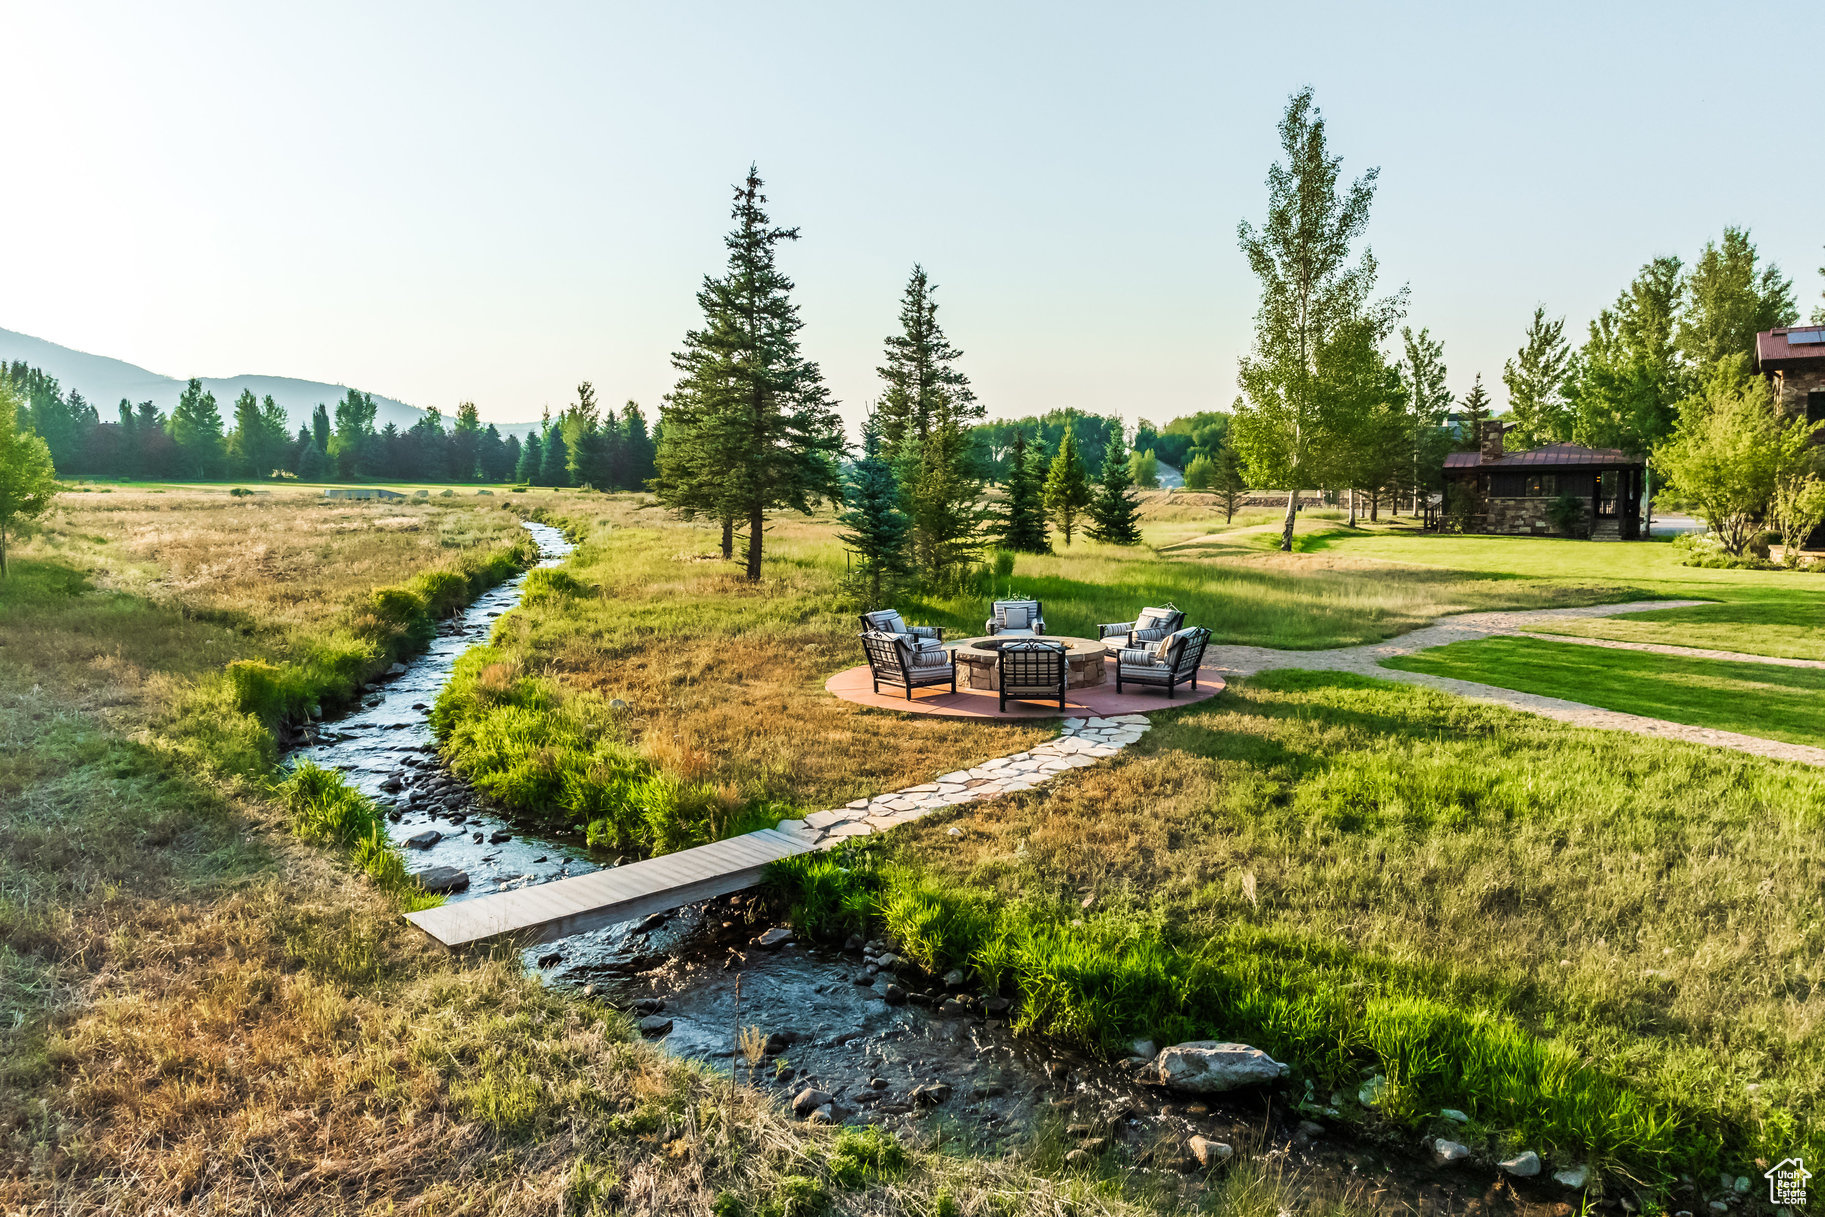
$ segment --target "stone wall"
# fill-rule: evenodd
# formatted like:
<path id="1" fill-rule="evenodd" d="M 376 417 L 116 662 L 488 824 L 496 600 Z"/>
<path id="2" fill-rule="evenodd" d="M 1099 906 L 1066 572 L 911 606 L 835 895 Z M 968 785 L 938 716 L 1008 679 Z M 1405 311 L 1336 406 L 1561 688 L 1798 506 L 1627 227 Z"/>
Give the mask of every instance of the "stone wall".
<path id="1" fill-rule="evenodd" d="M 1775 381 L 1776 398 L 1777 406 L 1788 416 L 1803 417 L 1807 408 L 1809 391 L 1825 390 L 1825 367 L 1802 369 L 1789 369 L 1779 374 Z"/>
<path id="2" fill-rule="evenodd" d="M 1557 530 L 1548 517 L 1548 507 L 1559 497 L 1530 497 L 1500 498 L 1491 497 L 1484 500 L 1484 509 L 1480 517 L 1482 531 L 1510 534 L 1556 534 Z M 1585 505 L 1585 516 L 1587 525 L 1593 516 L 1592 499 L 1579 495 Z"/>

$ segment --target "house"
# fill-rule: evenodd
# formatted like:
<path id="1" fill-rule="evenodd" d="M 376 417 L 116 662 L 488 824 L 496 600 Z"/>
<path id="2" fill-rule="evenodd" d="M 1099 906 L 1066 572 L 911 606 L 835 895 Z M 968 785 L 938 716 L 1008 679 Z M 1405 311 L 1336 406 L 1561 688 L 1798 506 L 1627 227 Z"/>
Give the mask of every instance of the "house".
<path id="1" fill-rule="evenodd" d="M 1583 533 L 1595 539 L 1638 539 L 1646 461 L 1612 449 L 1596 449 L 1568 443 L 1557 443 L 1523 451 L 1505 452 L 1503 436 L 1506 425 L 1497 419 L 1482 422 L 1478 451 L 1448 453 L 1443 466 L 1445 512 L 1428 511 L 1428 527 L 1440 527 L 1452 504 L 1461 500 L 1470 504 L 1469 531 L 1515 535 L 1553 534 L 1559 531 L 1548 513 L 1552 503 L 1567 495 L 1581 500 L 1584 506 Z"/>
<path id="2" fill-rule="evenodd" d="M 1804 416 L 1809 422 L 1825 422 L 1825 326 L 1778 328 L 1757 334 L 1755 351 L 1758 369 L 1769 381 L 1777 407 L 1788 417 Z"/>

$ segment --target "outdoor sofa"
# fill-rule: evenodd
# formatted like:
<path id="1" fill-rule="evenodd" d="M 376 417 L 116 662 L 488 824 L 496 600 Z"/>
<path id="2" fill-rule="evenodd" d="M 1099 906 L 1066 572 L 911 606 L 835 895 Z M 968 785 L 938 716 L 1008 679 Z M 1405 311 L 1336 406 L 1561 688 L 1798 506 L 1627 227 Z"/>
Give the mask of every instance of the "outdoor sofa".
<path id="1" fill-rule="evenodd" d="M 1189 682 L 1196 691 L 1198 671 L 1210 632 L 1200 626 L 1176 631 L 1148 647 L 1123 649 L 1119 652 L 1116 677 L 1116 692 L 1122 692 L 1125 684 L 1164 688 L 1169 698 L 1173 697 L 1177 684 Z"/>
<path id="2" fill-rule="evenodd" d="M 1126 638 L 1122 645 L 1126 648 L 1139 648 L 1154 644 L 1183 627 L 1184 612 L 1169 604 L 1162 607 L 1144 607 L 1134 621 L 1099 624 L 1100 637 L 1105 640 L 1118 636 Z"/>
<path id="3" fill-rule="evenodd" d="M 1034 600 L 1006 600 L 994 602 L 991 616 L 985 621 L 985 630 L 989 636 L 1004 635 L 1018 637 L 1030 637 L 1046 633 L 1041 602 Z"/>
<path id="4" fill-rule="evenodd" d="M 909 702 L 914 688 L 947 684 L 951 692 L 956 692 L 956 667 L 951 653 L 936 642 L 930 646 L 915 645 L 912 635 L 866 630 L 861 635 L 871 675 L 873 691 L 878 694 L 883 683 L 903 688 Z"/>

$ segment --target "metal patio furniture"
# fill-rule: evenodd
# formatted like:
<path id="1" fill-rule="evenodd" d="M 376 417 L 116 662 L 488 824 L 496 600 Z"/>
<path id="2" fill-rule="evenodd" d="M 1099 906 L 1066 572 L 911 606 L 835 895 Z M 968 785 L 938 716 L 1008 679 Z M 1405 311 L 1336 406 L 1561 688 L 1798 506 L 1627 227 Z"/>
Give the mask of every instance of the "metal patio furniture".
<path id="1" fill-rule="evenodd" d="M 1032 637 L 1046 633 L 1042 607 L 1038 600 L 1006 600 L 994 602 L 991 616 L 985 622 L 986 633 L 991 636 Z"/>
<path id="2" fill-rule="evenodd" d="M 1165 688 L 1169 698 L 1174 697 L 1177 684 L 1189 682 L 1196 691 L 1198 670 L 1210 633 L 1201 626 L 1177 631 L 1149 647 L 1124 649 L 1119 652 L 1116 676 L 1116 691 L 1121 693 L 1125 684 Z"/>
<path id="3" fill-rule="evenodd" d="M 1105 640 L 1118 636 L 1124 636 L 1123 648 L 1140 648 L 1156 643 L 1183 627 L 1184 612 L 1169 604 L 1161 607 L 1144 607 L 1134 621 L 1098 625 L 1100 637 Z"/>
<path id="4" fill-rule="evenodd" d="M 1005 712 L 1008 700 L 1056 700 L 1059 711 L 1064 712 L 1067 675 L 1067 649 L 1066 644 L 1037 640 L 1007 642 L 999 648 L 998 670 L 999 710 Z"/>
<path id="5" fill-rule="evenodd" d="M 950 652 L 938 644 L 931 647 L 915 646 L 911 635 L 899 635 L 869 629 L 860 634 L 870 670 L 873 690 L 878 695 L 882 682 L 903 688 L 909 702 L 914 688 L 945 684 L 953 694 L 956 690 L 956 667 Z"/>

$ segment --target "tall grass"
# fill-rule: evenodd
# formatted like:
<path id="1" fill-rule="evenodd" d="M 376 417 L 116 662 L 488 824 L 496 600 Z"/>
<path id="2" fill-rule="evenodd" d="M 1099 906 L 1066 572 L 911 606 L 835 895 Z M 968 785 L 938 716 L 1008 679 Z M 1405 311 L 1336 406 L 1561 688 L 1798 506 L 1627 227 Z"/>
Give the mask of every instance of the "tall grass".
<path id="1" fill-rule="evenodd" d="M 389 842 L 383 812 L 378 804 L 346 781 L 339 772 L 320 767 L 307 761 L 297 765 L 274 787 L 293 831 L 299 838 L 333 847 L 408 911 L 442 905 L 443 896 L 428 893 L 408 871 L 401 855 Z"/>

